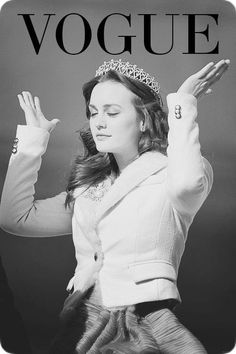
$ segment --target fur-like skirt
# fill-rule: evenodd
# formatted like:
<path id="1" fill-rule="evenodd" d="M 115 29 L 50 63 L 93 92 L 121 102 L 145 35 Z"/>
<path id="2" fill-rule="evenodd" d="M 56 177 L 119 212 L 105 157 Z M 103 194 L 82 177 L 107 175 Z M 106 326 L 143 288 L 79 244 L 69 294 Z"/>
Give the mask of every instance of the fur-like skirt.
<path id="1" fill-rule="evenodd" d="M 171 300 L 153 302 L 121 307 L 122 308 L 110 309 L 94 303 L 78 292 L 73 293 L 75 294 L 69 296 L 65 302 L 63 309 L 60 315 L 61 327 L 58 334 L 52 344 L 49 354 L 139 354 L 177 353 L 186 354 L 194 353 L 202 354 L 206 352 L 199 341 L 183 326 L 179 322 L 171 310 L 175 303 Z M 170 333 L 173 332 L 174 336 L 169 336 L 165 343 L 165 333 L 169 326 Z M 176 343 L 174 335 L 182 340 L 178 343 L 178 338 Z"/>

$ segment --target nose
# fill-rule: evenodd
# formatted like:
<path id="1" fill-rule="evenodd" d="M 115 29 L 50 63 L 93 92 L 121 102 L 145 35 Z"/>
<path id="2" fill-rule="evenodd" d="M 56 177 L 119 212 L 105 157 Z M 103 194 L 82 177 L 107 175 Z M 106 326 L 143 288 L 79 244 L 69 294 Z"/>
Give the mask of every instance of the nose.
<path id="1" fill-rule="evenodd" d="M 104 128 L 106 128 L 106 122 L 103 112 L 102 114 L 98 114 L 97 117 L 95 124 L 97 129 Z"/>

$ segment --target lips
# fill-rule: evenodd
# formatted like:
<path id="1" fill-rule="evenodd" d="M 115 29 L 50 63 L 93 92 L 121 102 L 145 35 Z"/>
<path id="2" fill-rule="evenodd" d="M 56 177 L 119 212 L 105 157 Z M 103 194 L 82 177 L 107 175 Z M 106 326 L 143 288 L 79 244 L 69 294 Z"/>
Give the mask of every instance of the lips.
<path id="1" fill-rule="evenodd" d="M 105 140 L 109 138 L 110 136 L 111 135 L 98 134 L 97 136 L 96 134 L 96 139 L 99 140 Z"/>
<path id="2" fill-rule="evenodd" d="M 96 137 L 110 137 L 112 135 L 100 134 L 96 134 Z"/>

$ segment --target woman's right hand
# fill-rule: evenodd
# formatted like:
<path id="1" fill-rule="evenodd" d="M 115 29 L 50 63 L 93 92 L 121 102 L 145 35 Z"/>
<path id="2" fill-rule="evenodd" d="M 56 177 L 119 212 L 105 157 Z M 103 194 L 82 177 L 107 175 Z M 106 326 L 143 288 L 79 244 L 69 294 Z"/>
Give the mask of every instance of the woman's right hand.
<path id="1" fill-rule="evenodd" d="M 50 133 L 56 126 L 60 120 L 58 119 L 54 119 L 50 121 L 46 119 L 44 115 L 41 110 L 40 103 L 40 101 L 38 97 L 34 97 L 34 101 L 31 94 L 31 93 L 26 91 L 22 91 L 22 94 L 18 94 L 17 96 L 19 100 L 20 105 L 25 114 L 26 124 L 31 126 L 38 127 L 45 129 Z"/>

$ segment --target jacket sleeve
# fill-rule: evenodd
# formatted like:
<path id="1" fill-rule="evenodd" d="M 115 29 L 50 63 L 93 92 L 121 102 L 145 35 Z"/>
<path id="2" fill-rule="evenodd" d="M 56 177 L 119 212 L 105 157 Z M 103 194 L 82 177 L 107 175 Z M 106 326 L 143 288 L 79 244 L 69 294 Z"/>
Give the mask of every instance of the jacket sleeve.
<path id="1" fill-rule="evenodd" d="M 168 122 L 169 126 L 167 154 L 168 158 L 167 179 L 167 188 L 169 197 L 174 208 L 181 213 L 193 215 L 198 211 L 212 188 L 213 180 L 213 171 L 209 162 L 201 154 L 199 138 L 199 127 L 196 121 L 197 113 L 197 100 L 193 95 L 185 93 L 172 93 L 167 96 L 168 111 Z M 176 104 L 180 106 L 181 118 L 176 118 L 175 111 Z"/>
<path id="2" fill-rule="evenodd" d="M 1 198 L 0 213 L 0 224 L 1 228 L 9 233 L 20 236 L 37 236 L 45 237 L 69 234 L 72 232 L 72 210 L 64 207 L 66 192 L 63 192 L 51 198 L 40 200 L 34 200 L 35 189 L 34 186 L 38 177 L 38 171 L 41 165 L 41 158 L 46 150 L 50 134 L 45 129 L 24 125 L 18 125 L 14 146 L 10 159 Z"/>

